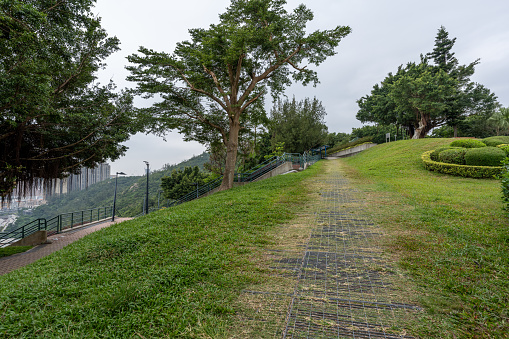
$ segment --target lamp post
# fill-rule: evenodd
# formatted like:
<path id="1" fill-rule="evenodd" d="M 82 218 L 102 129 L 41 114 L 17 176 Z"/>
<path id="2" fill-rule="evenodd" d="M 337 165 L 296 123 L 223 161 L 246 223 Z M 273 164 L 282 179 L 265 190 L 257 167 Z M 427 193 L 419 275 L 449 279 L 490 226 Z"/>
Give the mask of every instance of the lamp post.
<path id="1" fill-rule="evenodd" d="M 113 206 L 112 220 L 110 221 L 114 222 L 115 221 L 116 205 L 116 201 L 117 187 L 117 183 L 118 175 L 127 175 L 123 172 L 116 172 L 115 183 L 114 197 Z"/>
<path id="2" fill-rule="evenodd" d="M 149 204 L 148 200 L 149 194 L 149 162 L 147 161 L 142 161 L 146 164 L 147 168 L 147 180 L 146 189 L 145 206 L 145 214 L 148 214 L 149 212 L 148 207 L 149 209 Z"/>

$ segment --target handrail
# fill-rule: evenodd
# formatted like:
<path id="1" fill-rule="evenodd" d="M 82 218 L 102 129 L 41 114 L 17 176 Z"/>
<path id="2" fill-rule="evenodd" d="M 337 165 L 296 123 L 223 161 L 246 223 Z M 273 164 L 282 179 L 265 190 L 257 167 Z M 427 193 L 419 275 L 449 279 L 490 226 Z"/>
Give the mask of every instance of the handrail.
<path id="1" fill-rule="evenodd" d="M 112 217 L 113 207 L 111 206 L 97 208 L 60 214 L 50 219 L 40 218 L 32 221 L 12 231 L 0 234 L 0 247 L 4 247 L 9 245 L 38 231 L 45 230 L 50 234 L 54 234 L 62 232 L 64 230 L 80 226 L 97 221 L 104 220 Z"/>
<path id="2" fill-rule="evenodd" d="M 306 152 L 304 154 L 294 153 L 284 153 L 283 155 L 270 158 L 254 167 L 250 171 L 243 173 L 236 173 L 234 176 L 234 182 L 251 182 L 271 171 L 285 162 L 290 161 L 294 164 L 299 164 L 301 168 L 305 168 L 306 165 L 310 166 L 322 158 L 322 152 L 315 154 L 310 154 Z M 221 176 L 216 179 L 185 194 L 178 199 L 173 201 L 164 207 L 171 207 L 176 206 L 188 201 L 194 200 L 220 186 L 224 177 Z"/>

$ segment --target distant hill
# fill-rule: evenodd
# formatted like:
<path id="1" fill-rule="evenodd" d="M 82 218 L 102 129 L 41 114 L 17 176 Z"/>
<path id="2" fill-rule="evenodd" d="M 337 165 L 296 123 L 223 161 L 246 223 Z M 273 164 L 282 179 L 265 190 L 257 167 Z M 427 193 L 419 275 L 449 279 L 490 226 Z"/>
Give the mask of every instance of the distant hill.
<path id="1" fill-rule="evenodd" d="M 88 189 L 50 198 L 47 204 L 35 208 L 33 214 L 26 216 L 20 216 L 16 222 L 10 229 L 21 226 L 37 218 L 44 218 L 48 219 L 63 213 L 78 211 L 107 206 L 112 206 L 114 193 L 115 179 L 110 179 L 105 181 L 91 185 Z M 142 212 L 144 199 L 146 194 L 146 176 L 134 176 L 126 177 L 118 176 L 117 199 L 117 215 L 126 216 L 134 216 Z M 209 154 L 205 152 L 178 164 L 170 165 L 165 165 L 162 169 L 151 172 L 149 176 L 149 207 L 158 205 L 158 193 L 161 189 L 161 178 L 169 175 L 174 170 L 197 166 L 204 170 L 203 166 L 209 159 Z M 161 192 L 160 204 L 163 204 Z"/>

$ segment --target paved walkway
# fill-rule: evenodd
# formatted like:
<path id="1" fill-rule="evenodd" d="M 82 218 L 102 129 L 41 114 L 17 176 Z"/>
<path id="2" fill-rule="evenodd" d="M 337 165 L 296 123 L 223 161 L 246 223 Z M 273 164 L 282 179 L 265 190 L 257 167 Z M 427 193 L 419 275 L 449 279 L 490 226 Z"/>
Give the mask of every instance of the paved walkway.
<path id="1" fill-rule="evenodd" d="M 91 233 L 119 222 L 130 219 L 131 218 L 116 218 L 115 222 L 106 222 L 82 227 L 61 233 L 52 235 L 48 237 L 48 244 L 42 244 L 37 246 L 26 252 L 13 255 L 8 257 L 0 258 L 0 275 L 3 275 L 34 262 L 39 259 L 59 250 L 71 243 Z"/>
<path id="2" fill-rule="evenodd" d="M 257 286 L 258 290 L 244 292 L 247 303 L 253 307 L 253 312 L 245 315 L 245 321 L 249 323 L 257 337 L 274 338 L 411 338 L 405 329 L 406 321 L 415 321 L 419 308 L 405 303 L 408 297 L 402 287 L 401 280 L 378 245 L 383 232 L 367 218 L 363 211 L 362 193 L 355 190 L 341 171 L 337 161 L 330 161 L 327 165 L 327 173 L 319 176 L 313 184 L 320 192 L 320 197 L 306 221 L 308 236 L 301 246 L 291 246 L 273 251 L 270 256 L 272 263 L 268 269 L 272 278 L 279 277 L 281 286 Z M 291 243 L 291 238 L 283 240 Z"/>

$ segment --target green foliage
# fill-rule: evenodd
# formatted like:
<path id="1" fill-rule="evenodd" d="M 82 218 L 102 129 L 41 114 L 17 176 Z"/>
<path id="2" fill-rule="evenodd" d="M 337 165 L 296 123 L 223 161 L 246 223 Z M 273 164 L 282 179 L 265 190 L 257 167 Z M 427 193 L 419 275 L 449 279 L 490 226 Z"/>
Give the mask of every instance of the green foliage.
<path id="1" fill-rule="evenodd" d="M 439 155 L 442 151 L 447 150 L 452 148 L 449 146 L 442 146 L 444 147 L 439 147 L 434 150 L 430 153 L 430 156 L 431 160 L 435 161 L 439 161 Z"/>
<path id="2" fill-rule="evenodd" d="M 409 288 L 408 295 L 412 295 L 424 309 L 418 325 L 407 332 L 412 336 L 422 338 L 472 338 L 477 336 L 489 338 L 504 338 L 509 332 L 509 324 L 506 320 L 509 316 L 509 285 L 506 278 L 509 274 L 509 229 L 507 225 L 507 212 L 501 209 L 499 180 L 475 179 L 446 175 L 427 171 L 422 165 L 421 156 L 424 151 L 448 145 L 452 139 L 407 140 L 384 144 L 365 151 L 357 156 L 342 160 L 347 166 L 348 171 L 358 184 L 357 188 L 366 194 L 365 213 L 372 217 L 375 224 L 380 226 L 384 234 L 382 246 L 410 279 L 405 288 Z M 402 239 L 411 246 L 407 248 L 399 245 Z M 458 168 L 463 166 L 448 164 Z"/>
<path id="3" fill-rule="evenodd" d="M 59 178 L 70 172 L 76 172 L 82 165 L 91 168 L 108 159 L 115 160 L 125 153 L 126 147 L 120 144 L 144 127 L 136 119 L 131 96 L 124 93 L 116 93 L 113 83 L 103 86 L 95 82 L 97 71 L 103 67 L 103 61 L 120 47 L 117 37 L 109 38 L 100 24 L 100 19 L 92 12 L 91 7 L 95 1 L 86 0 L 52 1 L 30 1 L 10 0 L 0 2 L 0 141 L 0 194 L 2 198 L 10 196 L 15 184 L 19 193 L 23 193 L 35 185 L 39 185 L 42 178 L 48 184 L 52 179 Z"/>
<path id="4" fill-rule="evenodd" d="M 507 155 L 509 156 L 509 144 L 500 144 L 495 147 L 502 149 L 506 154 Z"/>
<path id="5" fill-rule="evenodd" d="M 496 131 L 496 135 L 498 136 L 501 132 L 505 134 L 509 132 L 509 107 L 505 108 L 502 107 L 491 116 L 488 120 L 488 122 L 494 126 Z"/>
<path id="6" fill-rule="evenodd" d="M 471 82 L 470 78 L 474 73 L 474 67 L 479 63 L 478 59 L 468 65 L 460 65 L 451 50 L 456 39 L 449 39 L 444 27 L 441 27 L 437 35 L 433 52 L 421 57 L 421 63 L 409 63 L 405 66 L 400 66 L 396 74 L 390 73 L 381 83 L 374 86 L 370 94 L 358 100 L 359 110 L 356 118 L 362 122 L 373 122 L 385 125 L 393 124 L 405 127 L 410 135 L 414 138 L 423 138 L 434 128 L 447 124 L 451 129 L 437 131 L 438 136 L 443 136 L 450 131 L 454 135 L 469 115 L 475 116 L 477 120 L 482 120 L 482 124 L 470 124 L 464 129 L 479 135 L 485 132 L 487 116 L 491 115 L 498 106 L 495 95 L 481 85 Z M 481 129 L 476 128 L 482 125 Z"/>
<path id="7" fill-rule="evenodd" d="M 111 338 L 228 338 L 231 325 L 238 317 L 234 308 L 240 294 L 250 285 L 259 283 L 267 276 L 252 259 L 261 256 L 277 242 L 272 236 L 278 227 L 295 217 L 307 201 L 308 186 L 302 182 L 319 171 L 321 165 L 317 164 L 304 172 L 272 178 L 216 194 L 115 225 L 94 233 L 33 264 L 0 277 L 0 307 L 1 313 L 0 334 L 7 338 Z"/>
<path id="8" fill-rule="evenodd" d="M 32 246 L 8 246 L 10 247 L 6 247 L 0 248 L 0 258 L 10 256 L 16 254 L 25 252 L 34 247 Z"/>
<path id="9" fill-rule="evenodd" d="M 390 133 L 391 137 L 391 141 L 395 141 L 395 137 L 397 140 L 401 140 L 407 137 L 405 131 L 393 125 L 378 125 L 374 126 L 366 125 L 359 128 L 352 128 L 351 139 L 358 138 L 371 137 L 371 141 L 378 144 L 385 143 L 386 141 L 386 134 Z"/>
<path id="10" fill-rule="evenodd" d="M 273 98 L 277 98 L 292 81 L 301 82 L 305 85 L 318 83 L 317 73 L 309 65 L 317 66 L 336 53 L 335 49 L 341 40 L 351 32 L 348 26 L 338 26 L 330 30 L 307 33 L 306 26 L 313 18 L 313 13 L 302 4 L 289 13 L 285 8 L 286 0 L 232 0 L 231 4 L 220 17 L 220 22 L 205 29 L 189 29 L 191 39 L 177 44 L 174 54 L 154 51 L 140 46 L 139 53 L 127 57 L 133 65 L 126 68 L 132 73 L 127 79 L 137 83 L 136 93 L 148 97 L 160 95 L 161 101 L 142 111 L 146 114 L 154 132 L 162 133 L 175 128 L 188 139 L 207 144 L 220 140 L 228 151 L 222 189 L 232 188 L 237 154 L 239 133 L 247 133 L 266 119 L 263 103 L 263 99 L 269 88 Z"/>
<path id="11" fill-rule="evenodd" d="M 285 99 L 284 101 L 279 99 L 272 109 L 269 121 L 269 132 L 271 135 L 273 144 L 284 142 L 284 150 L 288 153 L 303 153 L 314 147 L 321 146 L 326 142 L 327 134 L 327 127 L 324 121 L 326 112 L 320 101 L 315 98 L 312 101 L 308 98 L 302 101 L 297 102 L 295 97 L 291 100 Z"/>
<path id="12" fill-rule="evenodd" d="M 461 139 L 453 141 L 450 145 L 452 147 L 475 148 L 486 147 L 486 144 L 480 140 L 472 139 Z"/>
<path id="13" fill-rule="evenodd" d="M 42 218 L 50 219 L 60 214 L 89 209 L 113 205 L 113 200 L 115 180 L 111 179 L 89 186 L 87 190 L 77 191 L 58 196 L 53 196 L 49 198 L 47 204 L 35 208 L 32 214 L 28 216 L 20 216 L 10 229 L 21 226 L 35 219 Z M 116 206 L 117 210 L 117 215 L 128 217 L 136 216 L 141 213 L 146 192 L 146 176 L 134 176 L 128 177 L 118 176 L 118 181 Z M 149 177 L 149 208 L 157 207 L 159 199 L 160 206 L 164 206 L 167 202 L 159 191 L 161 191 L 161 181 L 162 177 L 170 175 L 174 169 L 180 169 L 197 166 L 203 169 L 203 165 L 207 162 L 209 158 L 207 153 L 203 153 L 179 164 L 165 165 L 163 169 L 155 171 L 151 171 Z"/>
<path id="14" fill-rule="evenodd" d="M 492 136 L 494 137 L 489 137 L 482 140 L 482 142 L 489 146 L 495 147 L 501 144 L 509 144 L 509 136 Z"/>
<path id="15" fill-rule="evenodd" d="M 440 162 L 448 163 L 452 164 L 465 165 L 465 154 L 467 150 L 466 148 L 458 148 L 456 149 L 447 149 L 440 152 L 438 157 Z M 431 153 L 430 156 L 431 158 Z"/>
<path id="16" fill-rule="evenodd" d="M 167 199 L 175 200 L 205 184 L 206 180 L 210 175 L 200 171 L 197 165 L 195 168 L 187 167 L 182 170 L 180 169 L 176 169 L 171 172 L 170 176 L 168 176 L 161 178 L 161 187 L 164 192 L 164 197 Z"/>
<path id="17" fill-rule="evenodd" d="M 430 154 L 434 151 L 427 151 L 422 156 L 422 160 L 426 169 L 430 171 L 435 172 L 456 176 L 471 178 L 493 178 L 499 174 L 501 170 L 501 167 L 495 166 L 484 166 L 462 165 L 434 161 L 430 158 Z"/>
<path id="18" fill-rule="evenodd" d="M 487 146 L 489 147 L 477 148 L 469 149 L 465 154 L 465 161 L 466 165 L 477 166 L 501 166 L 502 160 L 506 158 L 505 151 L 499 148 L 495 147 Z"/>
<path id="19" fill-rule="evenodd" d="M 325 144 L 332 148 L 333 147 L 337 145 L 345 143 L 352 139 L 351 135 L 346 133 L 336 133 L 330 132 L 332 133 L 328 133 L 327 138 Z"/>
<path id="20" fill-rule="evenodd" d="M 501 179 L 502 193 L 502 199 L 505 205 L 505 210 L 509 211 L 509 158 L 507 158 L 503 160 L 502 165 L 502 170 L 499 177 Z"/>
<path id="21" fill-rule="evenodd" d="M 367 136 L 353 141 L 340 144 L 332 148 L 327 150 L 327 154 L 332 154 L 337 152 L 363 144 L 372 142 L 373 138 L 372 136 Z"/>
<path id="22" fill-rule="evenodd" d="M 272 153 L 269 154 L 264 156 L 265 159 L 269 159 L 274 157 L 275 156 L 282 156 L 285 152 L 285 142 L 276 142 L 273 148 L 273 149 Z"/>

